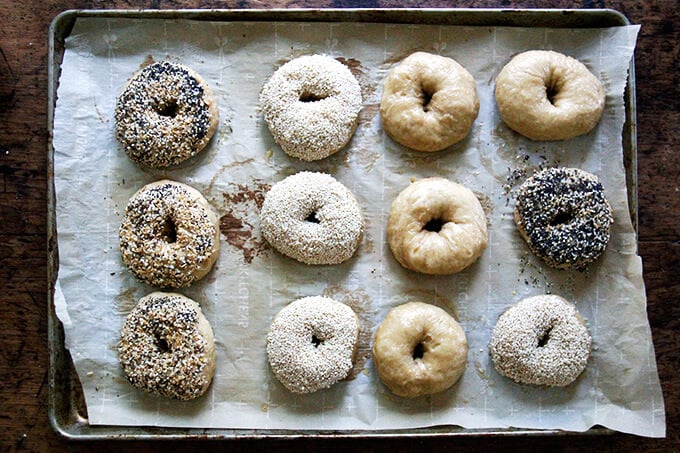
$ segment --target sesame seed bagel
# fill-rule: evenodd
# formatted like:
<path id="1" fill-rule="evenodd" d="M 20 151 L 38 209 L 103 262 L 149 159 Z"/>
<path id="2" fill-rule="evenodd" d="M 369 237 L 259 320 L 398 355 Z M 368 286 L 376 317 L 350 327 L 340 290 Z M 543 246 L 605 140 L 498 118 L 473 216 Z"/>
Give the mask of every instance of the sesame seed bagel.
<path id="1" fill-rule="evenodd" d="M 464 139 L 469 133 L 479 111 L 479 102 L 474 78 L 466 69 L 453 59 L 423 52 L 415 52 L 403 60 L 391 70 L 384 82 L 380 109 L 383 127 L 390 137 L 399 143 L 417 151 L 432 152 L 444 149 Z"/>
<path id="2" fill-rule="evenodd" d="M 388 218 L 387 237 L 390 248 L 395 258 L 403 267 L 426 274 L 439 275 L 456 273 L 468 267 L 478 259 L 486 248 L 488 237 L 485 214 L 481 205 L 473 192 L 461 185 L 439 177 L 430 177 L 413 182 L 396 197 L 391 206 Z"/>
<path id="3" fill-rule="evenodd" d="M 123 261 L 134 275 L 142 281 L 152 286 L 177 288 L 187 286 L 205 276 L 211 269 L 219 254 L 219 227 L 217 217 L 204 197 L 196 190 L 188 185 L 168 180 L 163 180 L 145 185 L 133 195 L 128 202 L 119 232 L 120 246 Z"/>
<path id="4" fill-rule="evenodd" d="M 116 135 L 128 156 L 135 162 L 154 168 L 162 168 L 177 165 L 200 152 L 207 144 L 215 132 L 219 119 L 219 114 L 213 94 L 206 82 L 193 70 L 185 66 L 165 61 L 150 64 L 139 71 L 128 81 L 118 98 L 115 109 Z"/>
<path id="5" fill-rule="evenodd" d="M 271 369 L 279 381 L 290 391 L 296 393 L 310 393 L 330 387 L 347 376 L 352 368 L 358 340 L 359 330 L 358 318 L 350 307 L 326 297 L 315 296 L 298 299 L 282 309 L 274 318 L 267 336 L 266 350 Z"/>
<path id="6" fill-rule="evenodd" d="M 376 330 L 373 347 L 373 356 L 377 371 L 382 382 L 396 395 L 411 398 L 443 391 L 454 385 L 461 377 L 466 367 L 468 346 L 465 333 L 455 319 L 439 307 L 419 302 L 410 302 L 392 309 Z"/>
<path id="7" fill-rule="evenodd" d="M 277 183 L 266 193 L 260 214 L 262 235 L 277 250 L 287 256 L 307 264 L 339 264 L 349 259 L 355 252 L 360 242 L 363 232 L 364 221 L 359 204 L 349 189 L 328 174 L 312 172 L 300 172 Z"/>
<path id="8" fill-rule="evenodd" d="M 122 330 L 118 350 L 120 363 L 127 378 L 135 387 L 153 394 L 181 400 L 191 400 L 203 395 L 211 383 L 216 368 L 216 359 L 213 330 L 196 302 L 180 294 L 155 292 L 142 298 L 128 316 Z"/>
<path id="9" fill-rule="evenodd" d="M 612 210 L 606 198 L 602 184 L 596 176 L 582 170 L 574 168 L 555 167 L 540 171 L 523 183 L 519 188 L 514 213 L 515 222 L 520 233 L 534 254 L 552 267 L 562 269 L 575 268 L 580 270 L 599 257 L 605 249 L 610 237 L 610 227 L 613 220 Z"/>
<path id="10" fill-rule="evenodd" d="M 502 314 L 493 330 L 489 350 L 496 369 L 499 373 L 510 378 L 519 383 L 561 387 L 571 384 L 585 369 L 590 353 L 592 340 L 583 320 L 575 306 L 558 295 L 541 295 L 522 300 Z"/>
<path id="11" fill-rule="evenodd" d="M 361 89 L 358 82 L 347 67 L 331 57 L 319 55 L 297 57 L 279 68 L 265 84 L 260 95 L 260 101 L 265 120 L 274 139 L 288 155 L 307 161 L 314 161 L 330 156 L 345 147 L 356 130 L 358 115 L 362 105 Z"/>
<path id="12" fill-rule="evenodd" d="M 564 140 L 588 133 L 598 124 L 605 106 L 605 94 L 601 83 L 588 69 L 584 64 L 573 58 L 554 51 L 533 50 L 516 55 L 501 71 L 496 78 L 495 98 L 502 120 L 513 130 L 533 140 Z"/>

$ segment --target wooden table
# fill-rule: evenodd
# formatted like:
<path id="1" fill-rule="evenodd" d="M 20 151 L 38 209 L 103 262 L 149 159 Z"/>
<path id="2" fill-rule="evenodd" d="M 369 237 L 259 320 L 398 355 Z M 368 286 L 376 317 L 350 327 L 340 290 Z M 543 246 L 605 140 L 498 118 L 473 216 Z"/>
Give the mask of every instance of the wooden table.
<path id="1" fill-rule="evenodd" d="M 25 2 L 0 0 L 0 182 L 0 395 L 0 446 L 7 450 L 54 451 L 62 450 L 85 451 L 103 447 L 92 443 L 68 443 L 53 432 L 47 419 L 47 256 L 46 232 L 47 138 L 46 117 L 47 95 L 47 29 L 52 18 L 62 10 L 77 8 L 247 8 L 270 7 L 405 7 L 407 2 L 371 0 L 353 2 L 348 0 L 271 1 L 216 1 L 184 0 L 142 2 L 121 0 Z M 454 3 L 441 0 L 420 0 L 407 5 L 421 7 L 507 7 L 612 8 L 624 13 L 634 24 L 642 24 L 636 55 L 639 185 L 639 252 L 643 259 L 649 315 L 666 406 L 668 430 L 666 440 L 645 439 L 622 434 L 600 437 L 579 436 L 552 438 L 492 438 L 328 441 L 319 439 L 303 439 L 296 441 L 232 441 L 224 443 L 175 442 L 162 445 L 164 449 L 195 451 L 211 448 L 249 449 L 256 448 L 329 448 L 366 450 L 380 448 L 402 451 L 418 448 L 442 451 L 457 448 L 473 450 L 594 449 L 601 451 L 667 451 L 680 449 L 680 302 L 680 221 L 680 89 L 679 71 L 680 47 L 680 9 L 676 0 L 548 1 L 531 0 L 511 1 L 460 0 Z M 154 446 L 148 442 L 117 443 L 114 448 L 151 450 Z"/>

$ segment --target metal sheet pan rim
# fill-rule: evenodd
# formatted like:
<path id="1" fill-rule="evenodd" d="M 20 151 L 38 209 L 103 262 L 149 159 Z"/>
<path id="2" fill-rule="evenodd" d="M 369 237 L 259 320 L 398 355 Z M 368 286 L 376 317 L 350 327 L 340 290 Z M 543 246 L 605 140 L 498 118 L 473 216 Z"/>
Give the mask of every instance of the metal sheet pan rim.
<path id="1" fill-rule="evenodd" d="M 56 244 L 56 209 L 53 179 L 54 169 L 52 135 L 56 93 L 63 50 L 58 48 L 59 43 L 68 36 L 71 27 L 77 18 L 90 17 L 111 17 L 152 19 L 249 20 L 304 20 L 314 15 L 317 21 L 336 21 L 341 18 L 346 20 L 388 22 L 400 19 L 406 23 L 442 23 L 449 25 L 470 25 L 463 23 L 451 23 L 445 20 L 450 15 L 473 18 L 487 26 L 525 26 L 529 16 L 543 20 L 568 17 L 589 18 L 596 21 L 604 18 L 612 22 L 601 27 L 630 25 L 630 21 L 621 12 L 611 9 L 586 9 L 430 8 L 422 9 L 406 8 L 374 9 L 370 8 L 326 9 L 293 8 L 289 9 L 212 9 L 156 10 L 141 9 L 105 10 L 77 9 L 63 11 L 54 18 L 49 26 L 48 73 L 48 112 L 47 116 L 48 138 L 47 239 L 48 273 L 48 337 L 49 360 L 48 385 L 48 415 L 50 423 L 57 434 L 69 440 L 124 440 L 251 439 L 288 439 L 311 436 L 318 438 L 363 438 L 489 436 L 556 436 L 613 434 L 612 430 L 597 426 L 583 433 L 558 430 L 516 429 L 465 429 L 458 426 L 445 425 L 406 430 L 309 431 L 301 430 L 220 429 L 196 429 L 114 426 L 91 426 L 76 407 L 75 398 L 79 383 L 68 352 L 65 348 L 63 329 L 54 309 L 54 287 L 58 271 L 58 252 Z M 637 232 L 637 166 L 635 84 L 634 61 L 631 61 L 625 95 L 626 121 L 623 132 L 630 210 L 634 227 Z"/>

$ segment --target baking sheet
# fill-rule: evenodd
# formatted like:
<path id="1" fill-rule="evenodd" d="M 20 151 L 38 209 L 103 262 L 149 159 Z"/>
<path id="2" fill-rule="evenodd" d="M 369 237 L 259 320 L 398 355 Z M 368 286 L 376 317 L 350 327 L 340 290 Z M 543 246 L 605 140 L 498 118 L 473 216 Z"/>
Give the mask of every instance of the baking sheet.
<path id="1" fill-rule="evenodd" d="M 453 424 L 470 428 L 527 427 L 582 431 L 595 424 L 644 435 L 663 436 L 664 414 L 647 319 L 640 262 L 635 253 L 635 237 L 628 215 L 622 159 L 623 89 L 638 27 L 621 27 L 598 30 L 571 30 L 344 23 L 262 23 L 80 18 L 66 43 L 54 127 L 55 169 L 60 267 L 54 302 L 66 332 L 66 340 L 84 388 L 90 424 L 309 429 L 380 429 Z M 183 292 L 199 301 L 215 329 L 219 354 L 217 375 L 208 395 L 195 402 L 181 403 L 148 397 L 131 388 L 119 371 L 114 350 L 121 324 L 135 300 L 152 290 L 136 282 L 123 267 L 117 250 L 117 230 L 127 198 L 143 184 L 164 176 L 192 184 L 207 196 L 226 224 L 222 253 L 216 267 L 206 280 Z M 177 171 L 143 172 L 126 158 L 113 137 L 112 104 L 126 80 L 148 57 L 183 62 L 205 76 L 217 94 L 222 119 L 218 133 L 205 154 Z M 274 145 L 257 108 L 258 90 L 279 64 L 295 56 L 316 52 L 344 58 L 362 83 L 365 105 L 358 130 L 348 149 L 320 163 L 304 164 L 288 158 Z M 511 221 L 513 186 L 539 165 L 559 164 L 584 168 L 601 176 L 616 213 L 614 235 L 605 256 L 586 273 L 547 271 L 528 254 Z M 583 60 L 605 83 L 607 106 L 603 121 L 592 134 L 562 144 L 531 143 L 516 136 L 501 124 L 493 106 L 493 76 L 513 53 L 530 48 L 553 48 Z M 480 194 L 490 219 L 491 245 L 478 264 L 454 277 L 425 277 L 402 270 L 384 245 L 384 224 L 390 201 L 414 177 L 442 175 L 465 184 Z M 425 156 L 401 148 L 383 135 L 377 113 L 381 81 L 392 64 L 416 48 L 454 57 L 477 79 L 481 108 L 472 136 L 449 151 Z M 268 185 L 302 169 L 331 172 L 358 195 L 367 219 L 367 234 L 356 258 L 336 267 L 308 267 L 282 257 L 264 246 L 257 227 L 257 208 Z M 487 354 L 488 335 L 500 312 L 523 297 L 546 291 L 559 293 L 575 301 L 590 324 L 596 347 L 587 372 L 568 389 L 535 389 L 517 385 L 496 374 Z M 365 330 L 354 378 L 327 391 L 302 397 L 288 394 L 268 372 L 263 342 L 271 318 L 293 298 L 324 293 L 352 305 L 359 313 Z M 367 357 L 371 333 L 390 307 L 415 298 L 437 304 L 457 315 L 470 340 L 469 368 L 458 386 L 442 394 L 409 402 L 392 396 L 378 381 Z"/>

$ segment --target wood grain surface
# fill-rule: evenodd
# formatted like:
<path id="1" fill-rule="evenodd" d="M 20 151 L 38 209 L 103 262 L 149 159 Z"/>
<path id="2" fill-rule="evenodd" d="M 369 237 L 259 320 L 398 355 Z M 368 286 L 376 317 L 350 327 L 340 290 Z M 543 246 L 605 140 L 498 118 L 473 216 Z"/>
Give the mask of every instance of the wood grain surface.
<path id="1" fill-rule="evenodd" d="M 0 409 L 0 448 L 6 451 L 90 451 L 95 449 L 196 451 L 227 449 L 238 451 L 271 449 L 390 450 L 397 452 L 418 449 L 441 451 L 460 449 L 472 451 L 594 450 L 601 451 L 680 451 L 680 278 L 680 129 L 680 81 L 678 76 L 680 52 L 680 8 L 677 0 L 565 1 L 529 1 L 421 0 L 412 2 L 367 0 L 363 1 L 335 0 L 285 1 L 211 1 L 185 0 L 163 1 L 65 1 L 28 2 L 0 0 Z M 46 241 L 47 141 L 49 133 L 46 126 L 48 27 L 55 15 L 66 9 L 180 8 L 353 7 L 388 8 L 401 7 L 442 7 L 613 8 L 625 14 L 633 23 L 642 25 L 636 53 L 639 189 L 639 251 L 643 258 L 649 315 L 666 406 L 668 430 L 666 439 L 646 439 L 628 435 L 510 438 L 351 440 L 326 440 L 310 438 L 284 441 L 168 442 L 162 445 L 146 442 L 114 442 L 104 445 L 92 442 L 67 442 L 52 431 L 47 416 L 47 246 Z"/>

